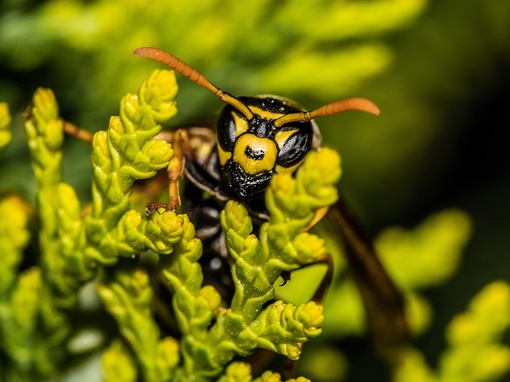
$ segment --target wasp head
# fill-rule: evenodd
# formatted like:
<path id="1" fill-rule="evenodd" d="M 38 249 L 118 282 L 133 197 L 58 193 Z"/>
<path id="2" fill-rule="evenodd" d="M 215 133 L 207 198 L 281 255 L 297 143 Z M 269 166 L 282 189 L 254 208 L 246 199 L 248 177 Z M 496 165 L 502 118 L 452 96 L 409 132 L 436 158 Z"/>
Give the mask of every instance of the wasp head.
<path id="1" fill-rule="evenodd" d="M 261 97 L 239 97 L 240 101 L 249 108 L 253 115 L 250 120 L 230 104 L 224 108 L 218 120 L 218 150 L 223 178 L 230 189 L 239 199 L 246 200 L 252 198 L 264 192 L 269 185 L 270 180 L 275 173 L 293 171 L 297 168 L 311 148 L 315 130 L 311 121 L 304 122 L 296 121 L 280 126 L 275 126 L 275 121 L 283 115 L 303 111 L 287 100 L 270 96 Z"/>

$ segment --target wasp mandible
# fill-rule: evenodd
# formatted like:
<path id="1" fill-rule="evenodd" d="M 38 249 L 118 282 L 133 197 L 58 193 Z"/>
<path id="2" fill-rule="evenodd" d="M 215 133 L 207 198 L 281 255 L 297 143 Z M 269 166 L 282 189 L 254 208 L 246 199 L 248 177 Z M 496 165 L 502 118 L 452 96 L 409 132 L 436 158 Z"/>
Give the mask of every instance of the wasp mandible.
<path id="1" fill-rule="evenodd" d="M 307 111 L 293 101 L 282 97 L 268 96 L 235 97 L 215 86 L 199 72 L 171 54 L 156 48 L 144 47 L 134 50 L 135 55 L 158 61 L 170 67 L 211 92 L 226 104 L 217 119 L 216 129 L 201 128 L 179 129 L 167 136 L 174 146 L 174 155 L 168 167 L 169 200 L 167 204 L 156 202 L 148 204 L 149 214 L 162 207 L 173 211 L 181 205 L 178 181 L 183 174 L 194 187 L 183 201 L 186 212 L 197 227 L 197 235 L 208 243 L 219 256 L 212 257 L 210 273 L 218 267 L 218 261 L 223 261 L 228 266 L 219 226 L 219 212 L 227 200 L 235 199 L 243 203 L 255 218 L 265 222 L 268 218 L 264 203 L 264 193 L 274 173 L 295 172 L 310 150 L 319 150 L 321 146 L 321 137 L 315 118 L 358 109 L 378 116 L 379 110 L 375 104 L 365 98 L 351 98 L 331 103 L 312 111 Z M 403 343 L 408 336 L 402 296 L 378 259 L 371 241 L 354 213 L 342 197 L 328 212 L 327 217 L 337 228 L 343 238 L 344 251 L 351 274 L 358 288 L 366 310 L 368 331 L 376 343 L 383 346 Z M 204 191 L 213 197 L 205 200 L 199 196 Z"/>

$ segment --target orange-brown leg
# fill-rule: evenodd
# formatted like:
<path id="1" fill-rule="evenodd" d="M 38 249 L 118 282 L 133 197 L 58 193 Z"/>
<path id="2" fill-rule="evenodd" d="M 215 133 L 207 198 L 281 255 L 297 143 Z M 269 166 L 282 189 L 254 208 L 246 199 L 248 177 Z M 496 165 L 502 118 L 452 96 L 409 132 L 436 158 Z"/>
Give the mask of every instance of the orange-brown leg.
<path id="1" fill-rule="evenodd" d="M 168 187 L 169 193 L 169 199 L 168 203 L 154 202 L 148 203 L 146 209 L 147 216 L 161 208 L 164 208 L 168 211 L 174 211 L 181 206 L 181 201 L 179 187 L 179 179 L 183 176 L 185 165 L 185 153 L 188 158 L 193 158 L 193 152 L 190 145 L 187 131 L 183 129 L 174 131 L 171 137 L 171 141 L 174 153 L 167 168 Z"/>
<path id="2" fill-rule="evenodd" d="M 172 145 L 173 145 L 174 154 L 170 161 L 167 170 L 169 185 L 169 201 L 167 205 L 167 210 L 175 211 L 179 207 L 181 206 L 181 202 L 179 188 L 179 180 L 183 175 L 185 163 L 185 151 L 189 158 L 192 156 L 192 151 L 189 142 L 189 137 L 185 129 L 179 129 L 174 133 Z"/>
<path id="3" fill-rule="evenodd" d="M 63 129 L 65 133 L 89 144 L 92 144 L 93 136 L 94 135 L 86 130 L 78 128 L 78 127 L 70 122 L 67 121 L 63 121 Z"/>
<path id="4" fill-rule="evenodd" d="M 323 207 L 316 210 L 314 216 L 312 220 L 309 224 L 309 225 L 300 231 L 304 232 L 307 232 L 317 224 L 327 213 L 329 209 L 329 207 Z"/>

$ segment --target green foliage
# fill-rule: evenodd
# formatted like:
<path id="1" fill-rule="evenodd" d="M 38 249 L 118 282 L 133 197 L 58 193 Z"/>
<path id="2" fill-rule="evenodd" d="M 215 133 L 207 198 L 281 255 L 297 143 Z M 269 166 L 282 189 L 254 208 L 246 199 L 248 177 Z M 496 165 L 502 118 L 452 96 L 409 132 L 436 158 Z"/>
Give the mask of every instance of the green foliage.
<path id="1" fill-rule="evenodd" d="M 118 338 L 112 342 L 108 348 L 103 352 L 102 363 L 103 377 L 106 382 L 123 380 L 121 381 L 132 382 L 137 381 L 137 370 L 136 365 L 130 350 L 126 343 L 122 339 Z"/>
<path id="2" fill-rule="evenodd" d="M 58 115 L 58 109 L 53 92 L 40 88 L 34 95 L 33 106 L 25 125 L 34 171 L 38 186 L 37 200 L 40 224 L 39 245 L 41 250 L 40 267 L 21 275 L 17 287 L 5 295 L 6 303 L 17 304 L 20 296 L 33 304 L 20 308 L 7 310 L 6 324 L 2 326 L 7 354 L 16 355 L 10 343 L 25 346 L 26 357 L 13 358 L 12 370 L 7 368 L 5 373 L 19 373 L 20 377 L 55 374 L 57 365 L 65 358 L 65 343 L 71 332 L 69 313 L 76 306 L 77 292 L 102 266 L 115 264 L 120 256 L 130 256 L 153 244 L 150 235 L 145 235 L 146 223 L 142 224 L 139 212 L 128 211 L 131 188 L 134 180 L 155 175 L 156 170 L 166 166 L 172 153 L 168 143 L 152 139 L 160 130 L 159 122 L 174 115 L 176 110 L 172 100 L 176 93 L 175 78 L 166 72 L 156 72 L 142 86 L 138 95 L 127 95 L 121 103 L 121 116 L 111 118 L 109 129 L 94 135 L 92 162 L 94 169 L 92 209 L 83 217 L 74 189 L 61 181 L 61 169 L 63 134 L 63 122 Z M 10 238 L 13 244 L 7 244 L 6 252 L 9 256 L 3 277 L 6 292 L 13 282 L 27 236 L 20 225 L 24 223 L 23 216 L 17 219 L 19 225 L 13 225 L 6 211 L 2 221 L 11 223 L 3 234 L 8 236 L 9 230 L 16 229 L 20 232 Z M 28 326 L 19 337 L 16 331 L 10 330 L 9 321 L 20 322 L 19 312 L 32 315 L 23 321 Z M 25 211 L 10 200 L 4 200 L 8 208 Z"/>
<path id="3" fill-rule="evenodd" d="M 161 123 L 175 115 L 176 82 L 172 71 L 155 71 L 142 85 L 138 94 L 129 94 L 121 100 L 120 116 L 111 118 L 108 130 L 95 133 L 92 143 L 92 204 L 81 208 L 74 189 L 62 181 L 62 152 L 64 121 L 58 116 L 58 107 L 52 92 L 46 89 L 37 89 L 25 126 L 34 171 L 38 186 L 37 199 L 40 227 L 38 233 L 40 252 L 39 264 L 21 272 L 19 266 L 31 236 L 28 226 L 34 212 L 19 196 L 7 195 L 0 201 L 2 264 L 0 290 L 1 339 L 7 362 L 1 373 L 4 378 L 38 379 L 56 375 L 62 364 L 71 357 L 65 346 L 75 331 L 70 318 L 78 307 L 78 293 L 89 280 L 95 280 L 102 305 L 117 323 L 119 336 L 115 337 L 102 355 L 103 379 L 134 381 L 195 380 L 252 381 L 250 366 L 242 362 L 230 363 L 235 357 L 251 355 L 258 348 L 267 349 L 297 361 L 301 355 L 302 344 L 321 333 L 324 320 L 323 307 L 315 302 L 292 303 L 276 299 L 274 284 L 281 275 L 321 261 L 327 252 L 324 240 L 308 231 L 318 210 L 332 205 L 338 197 L 335 185 L 341 175 L 339 155 L 328 149 L 311 152 L 294 176 L 287 173 L 275 175 L 265 197 L 270 218 L 255 236 L 250 215 L 243 205 L 230 200 L 220 215 L 229 253 L 233 259 L 232 273 L 235 289 L 232 301 L 225 303 L 213 285 L 203 285 L 204 274 L 198 261 L 202 254 L 202 244 L 187 216 L 162 209 L 146 216 L 131 207 L 135 180 L 150 178 L 167 165 L 173 153 L 170 143 L 154 138 L 161 129 Z M 470 235 L 470 220 L 459 210 L 447 210 L 430 218 L 412 232 L 392 227 L 381 234 L 376 243 L 386 267 L 406 293 L 411 327 L 421 333 L 429 323 L 431 310 L 417 291 L 444 282 L 457 270 L 462 249 Z M 443 354 L 438 372 L 431 371 L 418 349 L 409 350 L 395 373 L 396 380 L 405 380 L 411 375 L 421 376 L 424 381 L 459 380 L 467 373 L 473 381 L 497 380 L 510 366 L 510 350 L 498 342 L 508 325 L 508 287 L 503 283 L 495 283 L 474 299 L 468 312 L 455 318 L 449 328 L 450 347 Z M 335 336 L 362 331 L 363 309 L 350 281 L 336 282 L 330 293 L 339 304 L 325 304 L 330 315 L 324 330 Z M 156 298 L 152 278 L 154 267 L 162 274 L 172 292 L 171 307 L 181 338 L 164 335 L 152 311 Z M 255 381 L 280 381 L 279 374 L 267 371 Z M 139 256 L 151 251 L 159 260 L 150 267 Z M 491 363 L 473 363 L 474 359 L 491 358 Z"/>
<path id="4" fill-rule="evenodd" d="M 395 377 L 396 382 L 412 380 L 419 382 L 487 382 L 499 380 L 510 368 L 510 347 L 500 344 L 504 333 L 510 325 L 510 286 L 504 281 L 495 281 L 486 286 L 476 295 L 472 298 L 466 311 L 457 315 L 452 319 L 447 328 L 447 342 L 448 346 L 441 354 L 439 365 L 436 371 L 432 370 L 427 364 L 422 354 L 417 350 L 411 350 L 406 354 L 403 362 Z"/>
<path id="5" fill-rule="evenodd" d="M 41 280 L 40 269 L 32 268 L 17 274 L 17 269 L 23 258 L 23 252 L 29 242 L 31 235 L 28 227 L 31 211 L 24 201 L 16 195 L 4 196 L 0 201 L 0 252 L 1 256 L 0 267 L 0 335 L 2 341 L 2 348 L 8 350 L 7 354 L 10 362 L 16 363 L 18 368 L 23 371 L 31 368 L 37 357 L 36 350 L 32 347 L 36 336 L 35 319 L 39 307 Z M 2 370 L 3 376 L 6 380 L 15 378 L 17 374 Z"/>
<path id="6" fill-rule="evenodd" d="M 267 92 L 308 95 L 329 100 L 348 94 L 363 80 L 382 72 L 392 62 L 392 51 L 376 37 L 395 31 L 408 24 L 422 12 L 426 4 L 425 0 L 400 0 L 364 2 L 308 1 L 271 2 L 266 0 L 248 4 L 235 1 L 181 1 L 148 3 L 139 0 L 119 1 L 104 0 L 92 2 L 49 0 L 30 10 L 7 7 L 4 15 L 0 15 L 0 52 L 9 66 L 18 69 L 26 69 L 48 64 L 57 73 L 56 86 L 58 82 L 70 98 L 80 102 L 89 113 L 113 109 L 118 97 L 112 90 L 128 91 L 133 81 L 142 81 L 140 65 L 151 65 L 128 59 L 127 53 L 140 46 L 156 46 L 169 51 L 203 71 L 217 71 L 216 80 L 227 89 L 240 86 L 238 79 L 243 78 L 244 93 Z M 193 116 L 197 117 L 196 110 L 207 109 L 208 101 L 193 109 Z M 88 115 L 79 116 L 79 122 L 98 120 Z M 74 86 L 73 92 L 67 92 L 65 88 L 72 82 Z M 190 116 L 190 111 L 184 108 L 186 117 Z M 97 105 L 97 99 L 102 99 L 102 105 Z M 194 105 L 202 100 L 194 98 Z M 344 49 L 335 49 L 342 44 Z"/>
<path id="7" fill-rule="evenodd" d="M 225 373 L 222 377 L 218 379 L 218 382 L 282 382 L 280 375 L 271 371 L 267 371 L 262 374 L 259 378 L 251 379 L 251 369 L 250 365 L 245 363 L 239 362 L 234 362 L 228 366 Z M 299 378 L 288 379 L 287 382 L 309 382 L 310 380 L 306 378 L 302 377 L 297 377 Z"/>
<path id="8" fill-rule="evenodd" d="M 226 236 L 227 249 L 234 260 L 232 271 L 235 287 L 234 296 L 228 307 L 214 287 L 203 284 L 202 268 L 198 262 L 202 254 L 202 242 L 195 238 L 195 229 L 186 215 L 162 209 L 146 216 L 130 207 L 134 181 L 152 177 L 168 164 L 173 152 L 169 143 L 154 138 L 162 128 L 160 124 L 176 114 L 174 98 L 178 90 L 173 71 L 154 71 L 136 94 L 129 94 L 121 100 L 120 116 L 112 117 L 107 131 L 97 131 L 92 140 L 92 204 L 82 208 L 72 187 L 62 181 L 62 150 L 64 125 L 53 93 L 46 89 L 37 89 L 25 125 L 34 171 L 38 186 L 37 201 L 40 225 L 38 235 L 40 251 L 39 264 L 21 273 L 18 268 L 30 236 L 27 226 L 32 212 L 18 196 L 3 197 L 0 205 L 2 244 L 1 322 L 2 346 L 9 360 L 2 372 L 4 378 L 38 379 L 56 375 L 59 368 L 70 356 L 64 346 L 74 332 L 70 317 L 78 307 L 78 293 L 90 279 L 96 280 L 98 293 L 105 308 L 117 322 L 120 337 L 114 339 L 103 355 L 103 372 L 105 380 L 131 380 L 162 381 L 174 379 L 185 380 L 207 380 L 220 376 L 235 356 L 246 356 L 261 347 L 297 360 L 300 356 L 302 343 L 320 334 L 323 317 L 323 307 L 312 301 L 297 305 L 274 300 L 274 284 L 283 271 L 289 272 L 320 260 L 325 256 L 324 242 L 319 238 L 306 232 L 315 217 L 315 211 L 333 204 L 337 197 L 336 184 L 340 175 L 338 154 L 327 149 L 311 153 L 293 178 L 288 174 L 275 176 L 268 191 L 267 204 L 271 219 L 261 227 L 259 236 L 253 235 L 253 225 L 247 210 L 237 202 L 229 201 L 221 215 L 221 224 Z M 137 257 L 149 250 L 159 257 L 157 267 L 173 292 L 172 309 L 182 338 L 164 337 L 152 311 L 155 298 L 150 269 Z M 249 368 L 238 362 L 227 369 L 224 380 L 239 380 L 240 373 L 251 380 Z M 269 372 L 260 377 L 262 381 L 279 380 L 279 375 Z"/>
<path id="9" fill-rule="evenodd" d="M 386 229 L 376 238 L 376 245 L 386 268 L 397 284 L 406 293 L 409 305 L 408 312 L 408 317 L 411 328 L 416 334 L 422 333 L 428 326 L 431 319 L 432 309 L 420 291 L 442 284 L 452 277 L 460 266 L 463 252 L 472 234 L 471 220 L 465 213 L 457 209 L 448 209 L 432 215 L 412 231 L 396 227 Z"/>
<path id="10" fill-rule="evenodd" d="M 12 135 L 9 129 L 9 126 L 11 119 L 7 104 L 3 102 L 0 102 L 0 151 L 4 149 L 10 142 L 12 138 Z"/>
<path id="11" fill-rule="evenodd" d="M 0 279 L 0 295 L 4 296 L 7 291 L 12 287 L 16 270 L 23 257 L 23 251 L 26 247 L 30 239 L 30 232 L 28 229 L 28 223 L 31 211 L 24 201 L 19 197 L 15 195 L 9 195 L 3 197 L 0 201 L 0 228 L 0 232 L 2 236 L 2 240 L 0 240 L 0 253 L 3 254 L 1 263 L 2 275 Z"/>
<path id="12" fill-rule="evenodd" d="M 346 118 L 349 129 L 336 129 L 336 118 L 321 120 L 322 133 L 350 160 L 346 191 L 369 224 L 412 214 L 418 190 L 425 200 L 437 179 L 443 179 L 453 151 L 444 141 L 450 139 L 458 146 L 455 123 L 473 119 L 471 114 L 450 109 L 476 93 L 476 110 L 480 110 L 480 97 L 487 92 L 487 83 L 476 89 L 484 77 L 503 84 L 494 74 L 508 56 L 508 4 L 501 1 L 475 1 L 469 6 L 458 0 L 431 3 L 421 0 L 258 2 L 247 4 L 234 1 L 170 2 L 49 0 L 42 2 L 7 2 L 0 6 L 0 64 L 8 75 L 0 79 L 0 98 L 10 100 L 11 110 L 19 110 L 41 75 L 55 89 L 65 114 L 94 132 L 122 94 L 143 78 L 140 66 L 153 64 L 129 59 L 130 50 L 147 44 L 167 49 L 207 74 L 213 82 L 238 94 L 269 92 L 291 96 L 308 105 L 318 105 L 354 92 L 375 98 L 383 112 L 376 130 L 357 128 L 366 121 Z M 64 346 L 74 330 L 68 314 L 80 314 L 77 297 L 88 280 L 96 282 L 104 305 L 117 322 L 120 335 L 109 344 L 102 343 L 104 380 L 156 379 L 183 365 L 190 369 L 200 363 L 202 373 L 225 364 L 204 356 L 213 339 L 203 334 L 205 323 L 187 319 L 196 313 L 212 324 L 224 309 L 215 290 L 175 276 L 170 272 L 188 272 L 198 278 L 195 249 L 178 247 L 190 226 L 181 215 L 157 213 L 147 218 L 129 197 L 135 177 L 147 178 L 171 156 L 171 149 L 159 140 L 138 157 L 148 143 L 141 130 L 150 135 L 159 123 L 157 95 L 144 102 L 153 106 L 150 113 L 128 97 L 108 131 L 95 136 L 92 205 L 79 205 L 88 199 L 75 184 L 85 178 L 75 165 L 89 159 L 77 145 L 61 157 L 61 123 L 52 94 L 41 90 L 35 100 L 38 122 L 27 126 L 38 184 L 24 175 L 18 129 L 8 130 L 10 118 L 6 104 L 0 103 L 0 151 L 13 141 L 3 154 L 1 192 L 12 189 L 15 179 L 23 178 L 23 195 L 30 200 L 36 187 L 39 208 L 35 209 L 16 194 L 1 195 L 0 204 L 0 373 L 5 380 L 38 380 L 61 369 L 70 356 Z M 456 273 L 471 229 L 470 221 L 459 210 L 446 210 L 411 230 L 392 228 L 382 233 L 376 243 L 386 265 L 406 293 L 413 333 L 434 336 L 426 331 L 439 308 L 431 306 L 420 292 L 443 284 Z M 405 381 L 496 380 L 507 368 L 508 349 L 498 343 L 506 324 L 492 322 L 497 317 L 507 317 L 505 287 L 492 287 L 499 311 L 486 301 L 452 321 L 447 338 L 452 337 L 437 366 L 426 365 L 431 356 L 418 350 L 409 353 L 397 377 Z M 244 319 L 245 339 L 261 338 L 259 346 L 294 353 L 292 343 L 266 341 L 266 334 L 276 339 L 306 333 L 315 316 L 303 318 L 295 328 L 295 317 L 302 317 L 299 301 L 307 301 L 314 280 L 322 277 L 320 268 L 294 272 L 284 291 L 297 287 L 296 307 L 276 304 L 252 324 Z M 147 281 L 153 274 L 137 256 L 147 249 L 160 254 L 170 284 L 179 287 L 181 299 L 192 303 L 185 307 L 178 306 L 179 322 L 188 335 L 185 347 L 159 331 L 150 310 L 156 295 Z M 326 301 L 322 339 L 363 332 L 363 311 L 354 286 L 340 274 Z M 255 281 L 262 289 L 254 291 L 261 300 L 271 296 L 261 271 L 251 269 L 269 239 L 251 236 L 243 208 L 228 206 L 234 218 L 223 217 L 233 243 L 250 245 L 233 253 L 243 262 L 236 269 L 241 287 Z M 338 381 L 348 367 L 340 351 L 321 342 L 318 352 L 311 342 L 301 356 L 307 375 Z M 296 256 L 307 263 L 317 240 L 274 228 L 273 244 L 284 251 L 286 260 L 265 269 L 278 273 L 279 266 L 293 268 Z M 186 122 L 210 114 L 210 95 L 183 91 L 180 118 Z M 479 208 L 490 215 L 489 224 L 477 224 L 477 231 L 490 230 L 490 247 L 482 249 L 483 263 L 502 246 L 507 235 L 498 233 L 494 211 L 482 201 Z M 252 380 L 249 364 L 237 362 L 228 365 L 219 380 L 237 381 Z M 375 82 L 375 88 L 358 92 L 360 83 L 392 67 L 389 76 Z M 258 301 L 237 293 L 237 306 L 257 308 Z M 419 28 L 403 29 L 427 8 L 426 20 Z M 268 317 L 286 318 L 286 326 L 268 324 Z M 267 371 L 259 380 L 280 380 L 280 376 Z M 490 166 L 481 164 L 481 168 L 470 167 L 470 174 L 484 173 Z M 62 182 L 60 170 L 63 160 L 70 185 Z M 483 163 L 483 152 L 469 149 L 479 163 Z M 178 252 L 182 258 L 175 265 L 167 260 Z M 497 259 L 500 272 L 504 272 L 504 256 Z M 226 346 L 235 342 L 230 338 L 220 338 Z M 337 271 L 342 271 L 341 257 L 336 259 Z M 483 274 L 476 260 L 476 277 Z M 306 364 L 307 351 L 315 358 Z M 381 39 L 390 36 L 396 46 Z M 293 244 L 288 248 L 280 234 Z M 276 298 L 288 300 L 279 291 Z M 153 125 L 146 114 L 158 121 Z M 365 158 L 370 146 L 370 161 Z"/>
<path id="13" fill-rule="evenodd" d="M 115 340 L 103 357 L 104 374 L 107 381 L 114 381 L 119 379 L 119 372 L 128 380 L 136 380 L 136 366 L 138 361 L 144 381 L 167 381 L 170 377 L 171 369 L 176 367 L 179 360 L 178 347 L 177 341 L 171 338 L 160 339 L 160 331 L 152 315 L 151 308 L 153 293 L 148 275 L 143 269 L 117 267 L 108 271 L 109 275 L 103 276 L 98 286 L 98 291 L 105 306 L 119 324 L 119 330 L 126 342 L 131 346 L 128 350 L 120 339 Z M 124 370 L 119 371 L 119 365 L 125 365 Z"/>
<path id="14" fill-rule="evenodd" d="M 137 270 L 127 275 L 115 275 L 115 281 L 101 284 L 99 291 L 105 305 L 118 321 L 121 332 L 132 347 L 143 368 L 144 380 L 165 380 L 168 374 L 156 370 L 155 365 L 145 365 L 149 362 L 159 364 L 154 351 L 165 356 L 159 363 L 170 363 L 167 372 L 184 380 L 195 378 L 203 380 L 220 374 L 224 366 L 236 355 L 248 355 L 257 348 L 265 348 L 285 355 L 292 359 L 299 359 L 301 343 L 319 334 L 323 318 L 322 307 L 313 302 L 297 305 L 276 301 L 267 306 L 274 296 L 273 284 L 283 270 L 291 271 L 324 257 L 323 243 L 317 237 L 301 232 L 313 220 L 315 208 L 335 202 L 337 190 L 332 186 L 338 178 L 338 157 L 332 151 L 324 150 L 308 157 L 303 171 L 299 170 L 295 180 L 284 175 L 275 177 L 268 195 L 270 215 L 277 217 L 262 226 L 259 239 L 252 234 L 252 222 L 245 208 L 239 203 L 229 201 L 222 215 L 222 226 L 226 234 L 227 247 L 235 261 L 232 272 L 236 289 L 229 309 L 222 308 L 220 294 L 211 286 L 202 286 L 202 270 L 198 263 L 201 253 L 201 242 L 194 238 L 194 229 L 184 215 L 178 216 L 171 212 L 153 213 L 152 218 L 161 220 L 181 218 L 182 228 L 172 220 L 172 226 L 182 235 L 171 251 L 152 249 L 161 254 L 159 263 L 164 276 L 174 292 L 173 305 L 178 326 L 182 334 L 181 349 L 184 365 L 182 369 L 176 369 L 178 355 L 173 351 L 158 350 L 163 342 L 175 349 L 174 341 L 158 342 L 159 334 L 151 321 L 149 310 L 151 295 L 146 277 Z M 308 171 L 309 166 L 318 167 L 320 163 L 328 163 L 323 170 L 329 174 L 311 190 L 306 189 L 312 179 L 321 174 Z M 141 306 L 131 308 L 126 302 L 128 295 L 140 296 Z M 302 198 L 301 209 L 287 203 L 290 197 Z M 144 280 L 135 284 L 132 280 Z"/>
<path id="15" fill-rule="evenodd" d="M 420 294 L 421 290 L 439 285 L 443 283 L 454 275 L 460 265 L 462 253 L 471 235 L 471 221 L 465 213 L 457 209 L 450 209 L 435 214 L 428 218 L 413 230 L 409 230 L 398 227 L 390 227 L 381 232 L 375 240 L 375 244 L 382 261 L 388 272 L 405 295 L 409 324 L 415 335 L 423 333 L 429 325 L 432 318 L 432 308 L 425 298 Z M 355 333 L 360 334 L 364 332 L 364 313 L 362 304 L 355 291 L 355 285 L 348 279 L 333 286 L 335 299 L 327 299 L 326 304 L 326 310 L 332 313 L 332 317 L 325 324 L 324 328 L 333 335 L 342 336 L 348 333 Z M 340 305 L 335 302 L 339 297 L 344 303 Z"/>

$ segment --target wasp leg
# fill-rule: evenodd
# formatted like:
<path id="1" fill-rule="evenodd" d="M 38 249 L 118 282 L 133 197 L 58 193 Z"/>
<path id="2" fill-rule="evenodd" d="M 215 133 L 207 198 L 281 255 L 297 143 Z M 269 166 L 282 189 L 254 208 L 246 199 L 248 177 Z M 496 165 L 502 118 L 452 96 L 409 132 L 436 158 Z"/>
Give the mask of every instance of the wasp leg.
<path id="1" fill-rule="evenodd" d="M 329 208 L 328 207 L 324 207 L 315 211 L 315 214 L 312 220 L 309 224 L 308 226 L 303 229 L 302 228 L 302 232 L 306 232 L 308 231 L 316 225 L 328 212 Z"/>
<path id="2" fill-rule="evenodd" d="M 283 375 L 286 381 L 287 380 L 291 380 L 295 379 L 295 374 L 296 360 L 286 359 L 283 368 Z"/>
<path id="3" fill-rule="evenodd" d="M 169 200 L 167 205 L 167 209 L 174 211 L 181 205 L 181 201 L 179 189 L 179 178 L 181 178 L 184 170 L 184 157 L 182 147 L 182 135 L 179 130 L 175 132 L 174 137 L 173 145 L 174 154 L 169 163 L 167 170 L 167 174 L 169 182 L 168 186 L 169 192 Z"/>
<path id="4" fill-rule="evenodd" d="M 68 121 L 63 121 L 63 129 L 65 133 L 78 139 L 90 145 L 92 144 L 93 136 L 94 135 L 86 130 L 78 128 L 77 126 L 72 123 Z"/>
<path id="5" fill-rule="evenodd" d="M 327 270 L 311 301 L 319 303 L 323 303 L 322 302 L 326 293 L 329 289 L 331 285 L 333 278 L 333 269 L 334 271 L 333 261 L 330 255 L 326 253 L 326 255 L 322 257 L 309 265 L 325 264 L 327 266 Z"/>
<path id="6" fill-rule="evenodd" d="M 168 203 L 158 202 L 151 202 L 146 205 L 146 212 L 147 216 L 163 208 L 168 211 L 174 211 L 181 206 L 181 200 L 179 186 L 179 181 L 183 176 L 186 163 L 187 160 L 193 160 L 193 152 L 189 142 L 189 139 L 187 131 L 183 129 L 179 129 L 173 132 L 161 132 L 157 138 L 163 139 L 171 143 L 174 153 L 167 167 L 166 171 L 167 175 L 169 199 Z M 156 183 L 156 191 L 160 183 L 159 179 Z"/>
<path id="7" fill-rule="evenodd" d="M 187 132 L 183 129 L 179 129 L 174 132 L 172 142 L 174 153 L 167 168 L 167 172 L 169 183 L 169 201 L 166 207 L 169 210 L 175 211 L 179 207 L 181 206 L 181 201 L 179 189 L 179 179 L 183 177 L 185 166 L 185 157 L 193 158 L 193 152 L 190 145 Z"/>
<path id="8" fill-rule="evenodd" d="M 163 203 L 155 202 L 147 204 L 147 209 L 148 213 L 163 207 L 168 211 L 174 211 L 181 206 L 181 197 L 179 189 L 179 180 L 183 177 L 185 168 L 195 163 L 195 156 L 190 142 L 190 138 L 186 129 L 177 129 L 171 136 L 171 140 L 174 153 L 167 168 L 168 186 L 168 203 Z"/>
<path id="9" fill-rule="evenodd" d="M 174 131 L 161 131 L 156 138 L 162 139 L 172 144 L 174 153 L 167 168 L 166 182 L 169 194 L 169 203 L 153 202 L 149 203 L 146 207 L 146 212 L 148 216 L 161 208 L 174 211 L 181 206 L 182 202 L 180 196 L 179 179 L 184 177 L 200 189 L 205 191 L 212 195 L 217 199 L 224 200 L 228 199 L 221 190 L 220 182 L 221 183 L 219 171 L 216 167 L 215 155 L 215 135 L 210 129 L 197 127 L 179 128 Z M 156 182 L 157 185 L 161 184 L 161 179 Z"/>

